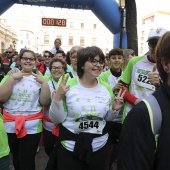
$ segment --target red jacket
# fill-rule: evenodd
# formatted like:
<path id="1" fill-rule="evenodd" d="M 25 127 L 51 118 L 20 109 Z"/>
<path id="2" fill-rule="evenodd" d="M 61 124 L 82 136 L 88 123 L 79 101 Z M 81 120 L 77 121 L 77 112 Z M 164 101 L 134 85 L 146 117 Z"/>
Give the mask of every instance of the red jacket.
<path id="1" fill-rule="evenodd" d="M 42 60 L 40 63 L 39 61 L 36 65 L 36 69 L 42 73 L 44 76 L 44 74 L 46 70 L 46 66 Z"/>

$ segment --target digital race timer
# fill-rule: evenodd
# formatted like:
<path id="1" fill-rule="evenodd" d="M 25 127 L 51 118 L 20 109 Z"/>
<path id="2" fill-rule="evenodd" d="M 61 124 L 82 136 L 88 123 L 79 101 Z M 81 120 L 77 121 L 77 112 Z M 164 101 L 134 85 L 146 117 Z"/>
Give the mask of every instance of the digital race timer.
<path id="1" fill-rule="evenodd" d="M 42 18 L 42 25 L 45 26 L 53 26 L 66 27 L 66 19 L 61 19 L 47 18 Z"/>

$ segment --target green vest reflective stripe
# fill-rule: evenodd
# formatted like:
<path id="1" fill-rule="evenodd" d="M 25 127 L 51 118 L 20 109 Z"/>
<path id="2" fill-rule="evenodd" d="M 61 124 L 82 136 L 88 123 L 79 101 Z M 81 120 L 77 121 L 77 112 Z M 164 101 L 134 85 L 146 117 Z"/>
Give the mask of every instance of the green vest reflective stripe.
<path id="1" fill-rule="evenodd" d="M 148 110 L 150 119 L 151 127 L 152 131 L 155 136 L 155 137 L 156 147 L 157 145 L 158 139 L 161 127 L 162 121 L 162 114 L 158 101 L 157 103 L 157 99 L 152 95 L 149 96 L 142 100 L 146 105 Z"/>

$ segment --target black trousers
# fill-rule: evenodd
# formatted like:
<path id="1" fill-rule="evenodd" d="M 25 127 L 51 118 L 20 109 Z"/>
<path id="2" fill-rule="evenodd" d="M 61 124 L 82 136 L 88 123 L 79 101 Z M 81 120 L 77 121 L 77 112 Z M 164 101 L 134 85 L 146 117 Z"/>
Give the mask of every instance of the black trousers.
<path id="1" fill-rule="evenodd" d="M 50 156 L 54 148 L 54 147 L 56 144 L 58 137 L 52 134 L 53 133 L 49 131 L 44 128 L 43 127 L 43 132 L 44 144 L 44 148 L 47 155 Z"/>
<path id="2" fill-rule="evenodd" d="M 16 134 L 12 133 L 7 133 L 8 135 L 8 139 L 9 145 L 13 158 L 13 163 L 15 170 L 35 170 L 35 158 L 38 146 L 40 141 L 41 133 L 33 134 L 27 134 L 25 137 L 21 138 L 17 138 Z"/>
<path id="3" fill-rule="evenodd" d="M 7 156 L 3 156 L 5 157 L 0 158 L 0 170 L 10 170 L 9 167 L 9 155 Z"/>
<path id="4" fill-rule="evenodd" d="M 107 165 L 106 170 L 110 169 L 111 166 L 114 161 L 116 161 L 118 155 L 119 149 L 119 139 L 122 127 L 122 124 L 120 123 L 115 122 L 111 121 L 110 122 L 106 122 L 107 130 L 108 128 L 109 137 L 108 141 L 109 153 L 108 151 L 109 156 L 107 161 Z"/>
<path id="5" fill-rule="evenodd" d="M 59 149 L 57 155 L 57 159 L 58 169 L 56 170 L 104 170 L 106 166 L 106 162 L 108 157 L 108 146 L 106 143 L 106 145 L 97 151 L 93 153 L 91 161 L 89 164 L 87 164 L 83 161 L 81 161 L 78 157 L 73 155 L 73 152 L 69 151 L 66 149 L 61 145 L 60 144 Z"/>

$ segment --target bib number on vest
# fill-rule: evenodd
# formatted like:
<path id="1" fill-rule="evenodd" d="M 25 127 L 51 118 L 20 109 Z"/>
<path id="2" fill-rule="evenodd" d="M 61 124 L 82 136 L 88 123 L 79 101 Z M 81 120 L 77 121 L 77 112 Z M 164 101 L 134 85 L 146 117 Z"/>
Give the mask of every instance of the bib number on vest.
<path id="1" fill-rule="evenodd" d="M 88 116 L 86 117 L 81 117 L 76 119 L 74 123 L 75 123 L 75 130 L 74 128 L 75 132 L 81 133 L 79 132 L 86 132 L 96 134 L 102 134 L 102 133 L 104 126 L 103 122 L 103 118 L 95 116 Z"/>
<path id="2" fill-rule="evenodd" d="M 148 79 L 148 76 L 147 75 L 136 72 L 135 75 L 134 81 L 137 86 L 138 84 L 138 86 L 153 90 L 156 88 L 152 85 L 151 84 Z"/>

